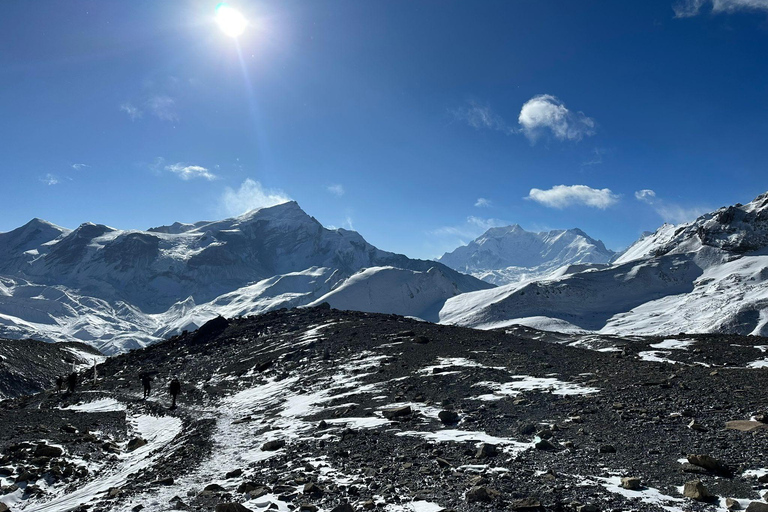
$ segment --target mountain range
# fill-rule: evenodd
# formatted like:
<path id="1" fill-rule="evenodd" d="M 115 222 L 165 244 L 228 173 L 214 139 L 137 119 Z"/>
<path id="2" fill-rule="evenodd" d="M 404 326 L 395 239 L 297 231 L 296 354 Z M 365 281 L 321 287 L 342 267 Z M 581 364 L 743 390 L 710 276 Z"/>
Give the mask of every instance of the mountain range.
<path id="1" fill-rule="evenodd" d="M 121 230 L 88 222 L 71 231 L 36 218 L 18 229 L 0 235 L 0 337 L 87 342 L 108 355 L 147 345 L 187 330 L 194 330 L 218 315 L 230 318 L 263 313 L 271 310 L 329 303 L 333 308 L 404 315 L 429 321 L 488 329 L 520 324 L 549 330 L 654 335 L 682 332 L 768 333 L 768 193 L 747 204 L 724 207 L 681 226 L 663 225 L 618 255 L 578 229 L 531 233 L 516 225 L 491 229 L 473 242 L 444 255 L 438 262 L 413 259 L 376 248 L 355 231 L 325 228 L 293 202 L 255 210 L 235 218 L 156 227 L 146 230 Z"/>

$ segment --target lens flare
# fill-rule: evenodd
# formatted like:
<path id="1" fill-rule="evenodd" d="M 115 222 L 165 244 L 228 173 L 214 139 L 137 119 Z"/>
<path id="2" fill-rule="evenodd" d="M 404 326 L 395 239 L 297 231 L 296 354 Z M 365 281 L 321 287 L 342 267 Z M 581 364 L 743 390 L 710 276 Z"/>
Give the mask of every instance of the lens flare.
<path id="1" fill-rule="evenodd" d="M 241 35 L 244 31 L 248 23 L 244 16 L 237 10 L 224 3 L 220 3 L 216 8 L 216 21 L 223 32 L 229 36 L 235 38 Z"/>

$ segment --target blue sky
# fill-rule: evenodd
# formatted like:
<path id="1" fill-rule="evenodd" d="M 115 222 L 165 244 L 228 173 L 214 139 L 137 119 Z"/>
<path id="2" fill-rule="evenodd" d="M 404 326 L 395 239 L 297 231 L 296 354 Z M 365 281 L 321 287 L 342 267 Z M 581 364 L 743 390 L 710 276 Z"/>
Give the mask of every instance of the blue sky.
<path id="1" fill-rule="evenodd" d="M 548 1 L 541 0 L 231 1 L 249 22 L 244 33 L 233 40 L 215 22 L 216 1 L 5 1 L 0 19 L 0 189 L 0 231 L 10 230 L 37 216 L 71 228 L 89 220 L 127 229 L 224 217 L 290 197 L 326 226 L 352 227 L 378 247 L 424 258 L 436 257 L 494 225 L 517 223 L 530 230 L 578 227 L 617 250 L 664 222 L 680 222 L 723 205 L 748 201 L 768 189 L 768 87 L 768 0 Z"/>

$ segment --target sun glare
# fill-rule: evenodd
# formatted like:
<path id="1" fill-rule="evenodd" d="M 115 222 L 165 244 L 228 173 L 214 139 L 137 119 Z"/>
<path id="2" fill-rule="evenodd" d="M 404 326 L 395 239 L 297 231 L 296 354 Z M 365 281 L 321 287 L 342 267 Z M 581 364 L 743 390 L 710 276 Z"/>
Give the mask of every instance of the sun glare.
<path id="1" fill-rule="evenodd" d="M 220 3 L 216 8 L 216 20 L 219 26 L 224 33 L 229 36 L 235 38 L 241 35 L 244 31 L 247 25 L 247 21 L 242 13 L 225 3 Z"/>

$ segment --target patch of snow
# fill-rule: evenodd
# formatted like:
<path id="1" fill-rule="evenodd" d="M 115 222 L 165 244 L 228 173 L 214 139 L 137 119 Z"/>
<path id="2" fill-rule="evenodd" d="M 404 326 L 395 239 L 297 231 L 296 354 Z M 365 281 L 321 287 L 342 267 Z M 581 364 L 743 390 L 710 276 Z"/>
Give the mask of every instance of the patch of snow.
<path id="1" fill-rule="evenodd" d="M 650 347 L 656 349 L 679 350 L 687 350 L 688 348 L 696 343 L 696 340 L 684 339 L 668 339 L 661 342 L 655 344 L 651 344 Z"/>
<path id="2" fill-rule="evenodd" d="M 498 400 L 512 396 L 516 396 L 526 391 L 543 391 L 550 392 L 557 395 L 584 395 L 600 392 L 598 388 L 587 387 L 577 383 L 565 382 L 552 377 L 541 378 L 529 376 L 518 375 L 512 377 L 515 381 L 501 383 L 488 381 L 478 382 L 474 386 L 491 388 L 494 393 L 474 397 L 474 399 L 488 401 Z"/>
<path id="3" fill-rule="evenodd" d="M 126 405 L 112 398 L 104 398 L 82 404 L 71 405 L 62 409 L 74 411 L 94 413 L 95 412 L 111 412 L 126 411 Z"/>

